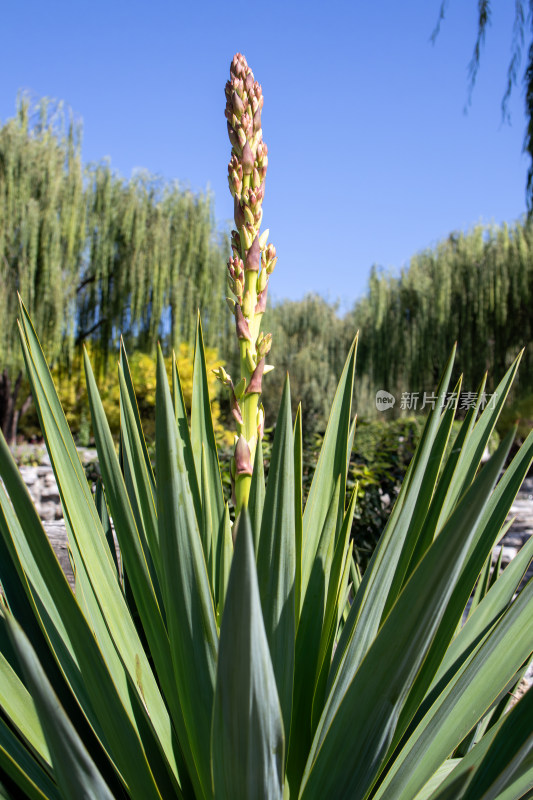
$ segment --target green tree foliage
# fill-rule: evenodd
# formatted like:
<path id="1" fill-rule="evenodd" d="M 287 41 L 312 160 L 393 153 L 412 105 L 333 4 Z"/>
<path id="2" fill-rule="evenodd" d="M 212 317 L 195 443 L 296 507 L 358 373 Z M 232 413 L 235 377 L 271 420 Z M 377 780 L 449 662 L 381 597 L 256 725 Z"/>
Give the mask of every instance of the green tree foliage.
<path id="1" fill-rule="evenodd" d="M 20 292 L 31 310 L 35 325 L 52 360 L 58 358 L 66 341 L 72 339 L 74 326 L 73 307 L 75 303 L 77 275 L 81 267 L 85 234 L 83 182 L 78 133 L 72 124 L 67 131 L 58 111 L 50 115 L 47 105 L 43 105 L 37 124 L 31 125 L 28 104 L 21 103 L 16 117 L 0 128 L 0 313 L 2 321 L 0 328 L 0 413 L 2 428 L 9 438 L 13 436 L 17 418 L 15 407 L 21 383 L 21 355 L 16 326 L 16 291 Z"/>
<path id="2" fill-rule="evenodd" d="M 476 392 L 487 369 L 492 374 L 503 374 L 519 350 L 526 347 L 514 397 L 521 399 L 533 395 L 533 225 L 524 221 L 508 226 L 477 227 L 467 233 L 453 234 L 433 248 L 416 254 L 398 276 L 372 269 L 367 292 L 343 319 L 339 315 L 336 306 L 315 295 L 309 295 L 299 302 L 283 301 L 267 311 L 264 329 L 272 331 L 275 344 L 276 369 L 265 378 L 263 390 L 267 409 L 280 399 L 285 372 L 290 371 L 294 398 L 301 400 L 307 431 L 314 433 L 324 429 L 326 410 L 342 367 L 342 358 L 354 329 L 361 332 L 358 351 L 357 370 L 360 385 L 357 390 L 357 412 L 367 418 L 373 414 L 375 392 L 384 388 L 400 396 L 402 392 L 420 392 L 420 407 L 424 391 L 432 392 L 438 380 L 439 368 L 458 339 L 457 375 L 464 374 L 463 391 Z"/>
<path id="3" fill-rule="evenodd" d="M 290 372 L 293 397 L 296 405 L 301 401 L 303 417 L 306 421 L 306 431 L 324 430 L 331 401 L 344 361 L 344 356 L 349 346 L 350 339 L 353 335 L 353 328 L 348 331 L 346 322 L 338 316 L 337 307 L 317 295 L 309 294 L 300 301 L 284 301 L 267 310 L 265 317 L 265 329 L 273 333 L 276 369 L 267 375 L 263 384 L 263 396 L 266 409 L 277 407 L 281 396 L 286 373 Z"/>
<path id="4" fill-rule="evenodd" d="M 66 123 L 64 115 L 43 102 L 36 123 L 27 102 L 20 103 L 17 116 L 0 128 L 0 309 L 2 324 L 0 331 L 0 425 L 9 440 L 13 438 L 21 410 L 21 358 L 16 325 L 16 290 L 20 293 L 32 315 L 35 327 L 52 362 L 68 366 L 74 356 L 76 345 L 88 339 L 95 346 L 101 368 L 121 333 L 129 345 L 151 353 L 158 338 L 169 350 L 193 339 L 198 307 L 206 310 L 202 319 L 206 344 L 217 347 L 226 340 L 228 324 L 224 300 L 225 263 L 228 246 L 215 231 L 211 195 L 193 192 L 177 183 L 166 183 L 142 172 L 125 181 L 104 162 L 84 169 L 81 162 L 79 127 Z"/>
<path id="5" fill-rule="evenodd" d="M 501 375 L 518 351 L 525 346 L 520 377 L 520 388 L 523 392 L 533 386 L 533 226 L 519 222 L 510 227 L 475 228 L 469 234 L 453 234 L 435 248 L 418 253 L 398 277 L 382 274 L 375 267 L 371 273 L 368 294 L 356 304 L 353 314 L 356 326 L 362 331 L 358 356 L 358 368 L 366 374 L 374 388 L 411 392 L 429 390 L 435 385 L 438 369 L 454 342 L 458 338 L 458 370 L 464 374 L 463 389 L 475 392 L 487 369 Z"/>
<path id="6" fill-rule="evenodd" d="M 78 304 L 80 336 L 89 331 L 98 330 L 97 338 L 103 347 L 116 340 L 117 330 L 124 332 L 129 342 L 151 351 L 158 337 L 168 335 L 169 343 L 176 349 L 181 341 L 192 342 L 194 335 L 198 307 L 210 309 L 203 319 L 206 338 L 211 344 L 219 343 L 227 315 L 224 300 L 224 271 L 225 251 L 222 242 L 216 240 L 213 233 L 212 200 L 209 195 L 195 194 L 176 183 L 165 184 L 146 173 L 135 174 L 127 183 L 115 175 L 107 164 L 100 164 L 88 169 L 86 194 L 89 255 L 81 278 L 84 285 Z"/>

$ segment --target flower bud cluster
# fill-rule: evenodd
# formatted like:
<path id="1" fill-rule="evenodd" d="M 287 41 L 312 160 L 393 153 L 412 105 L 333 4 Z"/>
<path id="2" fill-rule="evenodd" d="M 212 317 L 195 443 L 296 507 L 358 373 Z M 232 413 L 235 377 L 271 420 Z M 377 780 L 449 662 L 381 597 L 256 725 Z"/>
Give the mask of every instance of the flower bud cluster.
<path id="1" fill-rule="evenodd" d="M 229 187 L 234 199 L 234 217 L 237 230 L 233 231 L 231 240 L 232 254 L 228 266 L 228 286 L 248 321 L 258 305 L 249 297 L 245 298 L 244 286 L 245 282 L 243 268 L 258 272 L 257 291 L 259 304 L 261 308 L 261 295 L 264 291 L 263 306 L 266 301 L 266 285 L 277 260 L 274 245 L 267 245 L 268 231 L 260 236 L 259 232 L 262 216 L 262 204 L 264 196 L 268 156 L 267 146 L 262 140 L 261 117 L 263 98 L 261 86 L 256 82 L 243 54 L 236 54 L 230 68 L 230 79 L 225 86 L 226 104 L 225 112 L 232 149 L 228 170 Z M 235 314 L 235 304 L 232 298 L 228 298 L 230 305 Z"/>
<path id="2" fill-rule="evenodd" d="M 262 139 L 261 112 L 263 105 L 262 87 L 255 80 L 243 54 L 235 54 L 230 69 L 230 79 L 225 86 L 226 104 L 225 113 L 230 141 L 232 145 L 232 153 L 228 167 L 228 180 L 230 189 L 235 202 L 234 215 L 237 228 L 242 237 L 240 244 L 248 250 L 258 233 L 262 215 L 262 203 L 264 196 L 264 185 L 268 161 L 267 148 Z"/>
<path id="3" fill-rule="evenodd" d="M 266 271 L 269 276 L 272 273 L 277 262 L 276 250 L 273 244 L 269 244 L 263 252 L 262 255 L 262 265 Z"/>
<path id="4" fill-rule="evenodd" d="M 238 302 L 242 307 L 244 286 L 244 265 L 242 260 L 239 255 L 234 252 L 234 254 L 230 259 L 228 265 L 228 287 L 232 293 L 236 296 Z"/>
<path id="5" fill-rule="evenodd" d="M 256 347 L 257 351 L 257 358 L 262 359 L 270 352 L 272 341 L 272 334 L 268 333 L 265 337 L 261 332 L 258 338 Z"/>
<path id="6" fill-rule="evenodd" d="M 230 65 L 230 78 L 225 87 L 226 106 L 225 113 L 232 150 L 228 168 L 228 183 L 234 202 L 234 217 L 236 229 L 231 234 L 232 255 L 228 263 L 227 283 L 231 296 L 226 299 L 234 315 L 240 352 L 241 377 L 236 386 L 222 368 L 217 371 L 217 376 L 229 390 L 233 415 L 237 423 L 237 432 L 232 472 L 235 483 L 238 511 L 242 506 L 248 490 L 257 440 L 262 437 L 264 426 L 264 411 L 259 402 L 262 389 L 262 378 L 272 367 L 264 363 L 271 347 L 271 334 L 264 335 L 260 330 L 261 318 L 266 306 L 268 282 L 277 260 L 275 247 L 268 243 L 268 230 L 260 234 L 268 157 L 267 147 L 262 138 L 261 115 L 263 98 L 261 86 L 257 83 L 243 55 L 237 54 Z"/>

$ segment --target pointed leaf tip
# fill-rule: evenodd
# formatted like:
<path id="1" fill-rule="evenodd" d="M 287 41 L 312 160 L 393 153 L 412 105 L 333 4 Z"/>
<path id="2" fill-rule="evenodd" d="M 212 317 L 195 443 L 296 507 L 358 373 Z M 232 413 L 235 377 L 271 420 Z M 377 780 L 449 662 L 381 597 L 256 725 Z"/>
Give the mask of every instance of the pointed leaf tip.
<path id="1" fill-rule="evenodd" d="M 213 775 L 217 798 L 228 800 L 238 797 L 271 798 L 281 800 L 283 787 L 284 737 L 282 717 L 262 614 L 256 573 L 255 558 L 249 515 L 245 508 L 239 517 L 234 554 L 228 585 L 221 627 L 211 742 Z"/>

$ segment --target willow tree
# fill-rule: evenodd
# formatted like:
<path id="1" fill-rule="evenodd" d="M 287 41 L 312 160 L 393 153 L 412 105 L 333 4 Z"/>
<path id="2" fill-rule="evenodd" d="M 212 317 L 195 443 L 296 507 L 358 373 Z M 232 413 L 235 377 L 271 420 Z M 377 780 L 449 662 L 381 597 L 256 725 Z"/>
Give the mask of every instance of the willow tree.
<path id="1" fill-rule="evenodd" d="M 31 121 L 28 103 L 21 103 L 17 117 L 0 128 L 0 309 L 3 323 L 0 332 L 0 425 L 8 440 L 13 440 L 19 418 L 29 401 L 21 402 L 21 354 L 16 327 L 16 291 L 20 293 L 33 319 L 44 348 L 52 362 L 68 365 L 76 346 L 89 338 L 103 368 L 107 366 L 107 356 L 122 334 L 129 344 L 150 353 L 159 339 L 168 350 L 193 339 L 197 308 L 207 309 L 202 318 L 206 343 L 219 349 L 228 336 L 224 296 L 225 267 L 228 245 L 215 231 L 212 197 L 206 193 L 195 193 L 176 183 L 167 183 L 140 172 L 126 182 L 105 163 L 82 169 L 79 132 L 43 103 L 37 123 Z"/>
<path id="2" fill-rule="evenodd" d="M 263 392 L 264 403 L 267 410 L 278 405 L 287 372 L 291 375 L 292 394 L 302 406 L 302 412 L 307 433 L 324 430 L 333 396 L 344 362 L 344 357 L 353 337 L 353 330 L 338 314 L 337 306 L 314 294 L 309 294 L 300 301 L 283 301 L 266 310 L 265 327 L 272 332 L 276 347 L 276 368 L 271 374 Z M 274 421 L 267 418 L 267 424 Z"/>
<path id="3" fill-rule="evenodd" d="M 205 333 L 209 344 L 217 347 L 224 332 L 225 244 L 217 237 L 214 227 L 212 199 L 209 194 L 196 194 L 176 183 L 166 184 L 145 173 L 139 173 L 126 182 L 112 172 L 108 164 L 98 164 L 88 171 L 87 198 L 88 257 L 81 276 L 78 309 L 79 338 L 90 336 L 98 341 L 104 354 L 120 333 L 133 345 L 151 352 L 158 338 L 166 341 L 175 350 L 181 341 L 192 342 L 196 321 L 196 308 L 206 308 L 209 313 L 204 317 Z"/>
<path id="4" fill-rule="evenodd" d="M 22 379 L 22 359 L 16 324 L 17 308 L 16 293 L 19 292 L 32 316 L 47 352 L 53 360 L 58 359 L 73 337 L 77 277 L 83 256 L 83 244 L 85 240 L 85 203 L 80 155 L 80 140 L 73 123 L 67 126 L 59 108 L 53 112 L 43 103 L 37 123 L 31 124 L 29 106 L 24 102 L 19 105 L 17 116 L 0 129 L 0 316 L 0 425 L 8 440 L 13 440 L 19 416 L 28 405 L 28 398 L 20 405 L 20 394 Z"/>
<path id="5" fill-rule="evenodd" d="M 399 276 L 380 274 L 375 268 L 372 272 L 367 295 L 356 305 L 354 313 L 356 324 L 362 331 L 358 355 L 359 368 L 369 375 L 374 387 L 399 392 L 430 392 L 437 382 L 439 365 L 444 362 L 454 342 L 458 340 L 458 368 L 464 375 L 464 390 L 476 391 L 485 371 L 501 375 L 519 350 L 525 346 L 519 386 L 529 390 L 533 383 L 533 225 L 517 223 L 511 227 L 476 228 L 467 234 L 452 235 L 432 249 L 417 254 Z"/>

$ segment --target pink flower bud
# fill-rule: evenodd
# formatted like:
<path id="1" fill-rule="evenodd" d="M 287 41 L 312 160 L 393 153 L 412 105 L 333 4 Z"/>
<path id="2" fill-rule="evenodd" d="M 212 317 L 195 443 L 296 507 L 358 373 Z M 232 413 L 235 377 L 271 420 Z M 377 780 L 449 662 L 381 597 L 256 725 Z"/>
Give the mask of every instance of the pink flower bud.
<path id="1" fill-rule="evenodd" d="M 248 139 L 251 139 L 253 134 L 253 128 L 252 121 L 248 113 L 244 113 L 241 119 L 241 125 Z"/>
<path id="2" fill-rule="evenodd" d="M 232 408 L 231 412 L 238 424 L 243 425 L 243 420 L 241 410 L 239 405 L 236 399 L 234 392 L 233 391 L 232 404 Z"/>
<path id="3" fill-rule="evenodd" d="M 270 261 L 276 257 L 276 249 L 274 245 L 270 243 L 267 247 L 265 251 L 265 253 L 267 261 Z"/>
<path id="4" fill-rule="evenodd" d="M 243 274 L 243 263 L 241 259 L 237 253 L 229 260 L 229 269 L 233 277 L 237 280 L 241 278 Z"/>
<path id="5" fill-rule="evenodd" d="M 240 118 L 244 112 L 244 106 L 243 102 L 237 93 L 234 91 L 232 95 L 232 104 L 235 115 Z"/>
<path id="6" fill-rule="evenodd" d="M 251 336 L 248 324 L 242 312 L 240 305 L 236 303 L 235 308 L 236 328 L 237 338 L 240 340 L 244 340 L 251 341 Z"/>
<path id="7" fill-rule="evenodd" d="M 234 219 L 236 225 L 239 229 L 243 227 L 245 223 L 245 219 L 243 211 L 239 201 L 235 195 L 234 202 Z"/>
<path id="8" fill-rule="evenodd" d="M 260 266 L 261 254 L 259 243 L 259 238 L 256 236 L 250 248 L 246 254 L 246 269 L 248 270 L 259 271 Z"/>
<path id="9" fill-rule="evenodd" d="M 258 393 L 260 394 L 262 389 L 262 379 L 264 368 L 265 363 L 263 358 L 261 358 L 256 367 L 252 375 L 249 383 L 245 391 L 245 394 Z"/>
<path id="10" fill-rule="evenodd" d="M 239 140 L 237 135 L 234 129 L 231 125 L 229 121 L 227 122 L 228 134 L 230 141 L 230 143 L 234 146 L 238 146 L 239 144 Z"/>
<path id="11" fill-rule="evenodd" d="M 255 313 L 257 314 L 264 313 L 266 309 L 267 299 L 268 285 L 268 281 L 264 288 L 258 296 L 258 301 L 255 308 Z"/>
<path id="12" fill-rule="evenodd" d="M 251 455 L 249 446 L 244 436 L 241 435 L 238 440 L 235 449 L 235 455 L 234 453 L 236 472 L 236 477 L 243 475 L 252 475 Z"/>
<path id="13" fill-rule="evenodd" d="M 236 257 L 240 250 L 241 245 L 239 233 L 237 231 L 233 230 L 231 234 L 231 246 L 234 252 Z"/>
<path id="14" fill-rule="evenodd" d="M 243 174 L 247 175 L 251 174 L 254 166 L 254 157 L 251 149 L 249 144 L 246 140 L 243 133 L 244 141 L 242 146 L 243 148 L 242 156 L 242 160 Z M 240 135 L 238 139 L 241 139 Z M 239 130 L 239 135 L 241 132 Z"/>

